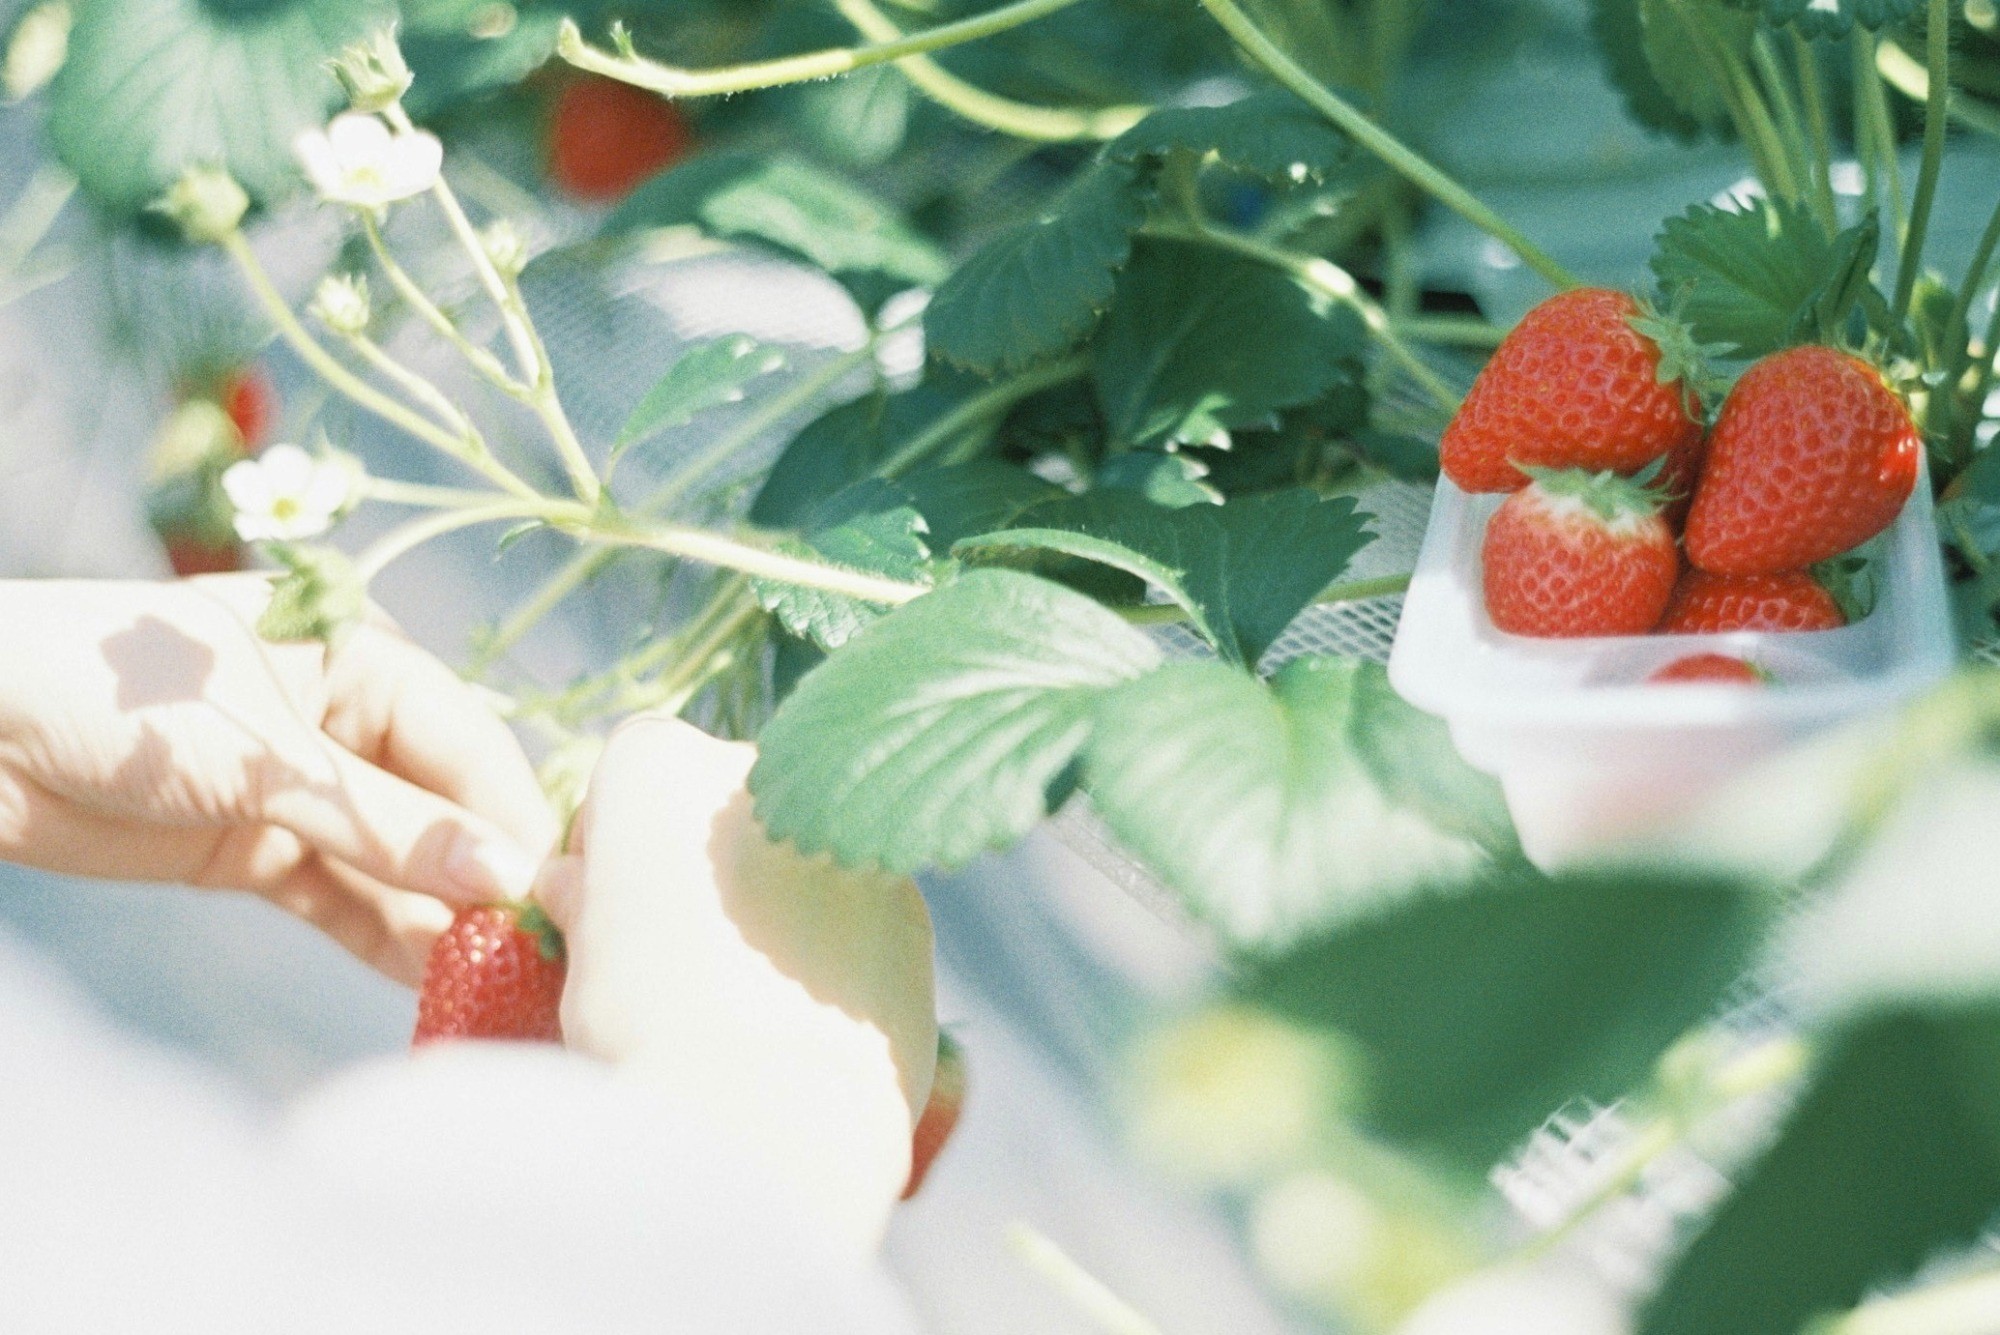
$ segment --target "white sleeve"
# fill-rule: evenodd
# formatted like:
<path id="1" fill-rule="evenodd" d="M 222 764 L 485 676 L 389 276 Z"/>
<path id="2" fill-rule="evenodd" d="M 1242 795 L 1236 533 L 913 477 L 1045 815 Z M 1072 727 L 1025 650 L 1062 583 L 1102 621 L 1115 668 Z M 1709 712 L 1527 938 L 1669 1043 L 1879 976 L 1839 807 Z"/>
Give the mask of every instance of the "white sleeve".
<path id="1" fill-rule="evenodd" d="M 0 944 L 0 1162 L 0 1328 L 23 1335 L 144 1329 L 153 1335 L 250 1331 L 556 1335 L 670 1331 L 727 1335 L 908 1335 L 916 1326 L 879 1268 L 858 1266 L 810 1234 L 784 1186 L 700 1112 L 629 1089 L 598 1065 L 554 1050 L 468 1044 L 353 1070 L 274 1118 L 210 1077 L 122 1038 L 78 1005 L 59 980 L 2 937 Z"/>

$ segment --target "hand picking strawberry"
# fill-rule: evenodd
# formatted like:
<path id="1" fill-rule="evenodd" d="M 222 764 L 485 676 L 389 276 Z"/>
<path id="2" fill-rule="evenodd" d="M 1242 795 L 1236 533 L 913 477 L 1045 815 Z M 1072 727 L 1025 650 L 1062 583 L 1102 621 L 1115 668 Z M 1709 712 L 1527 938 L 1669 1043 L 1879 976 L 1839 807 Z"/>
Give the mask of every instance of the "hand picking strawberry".
<path id="1" fill-rule="evenodd" d="M 1632 323 L 1643 315 L 1639 304 L 1624 292 L 1584 287 L 1563 293 L 1537 306 L 1503 339 L 1440 441 L 1442 472 L 1462 489 L 1475 492 L 1514 491 L 1527 483 L 1523 467 L 1574 468 L 1632 474 L 1664 455 L 1697 445 L 1702 425 L 1689 413 L 1687 389 L 1679 378 L 1661 379 L 1662 348 Z"/>
<path id="2" fill-rule="evenodd" d="M 1782 350 L 1752 365 L 1728 395 L 1709 440 L 1708 455 L 1686 527 L 1687 556 L 1697 568 L 1725 575 L 1765 575 L 1800 569 L 1853 548 L 1885 529 L 1902 509 L 1916 481 L 1921 441 L 1907 409 L 1874 368 L 1850 355 L 1821 345 Z"/>
<path id="3" fill-rule="evenodd" d="M 541 909 L 532 905 L 483 905 L 460 909 L 430 952 L 421 986 L 413 1048 L 440 1040 L 466 1038 L 545 1042 L 561 1042 L 560 1004 L 567 971 L 562 935 Z"/>
<path id="4" fill-rule="evenodd" d="M 1661 633 L 1692 634 L 1741 630 L 1802 631 L 1837 629 L 1847 623 L 1834 597 L 1803 570 L 1763 575 L 1729 576 L 1692 568 L 1681 577 L 1658 628 Z"/>
<path id="5" fill-rule="evenodd" d="M 1482 552 L 1485 601 L 1494 626 L 1511 634 L 1551 637 L 1642 634 L 1653 629 L 1667 605 L 1680 567 L 1673 536 L 1661 514 L 1659 496 L 1643 485 L 1607 472 L 1537 471 L 1534 481 L 1505 501 L 1489 522 Z"/>

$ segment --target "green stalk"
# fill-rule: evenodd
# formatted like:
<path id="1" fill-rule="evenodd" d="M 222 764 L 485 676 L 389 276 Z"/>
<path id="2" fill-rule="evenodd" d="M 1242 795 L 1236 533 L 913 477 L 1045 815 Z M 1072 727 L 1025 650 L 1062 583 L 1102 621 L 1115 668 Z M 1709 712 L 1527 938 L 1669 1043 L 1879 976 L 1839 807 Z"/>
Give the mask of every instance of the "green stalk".
<path id="1" fill-rule="evenodd" d="M 1902 245 L 1893 308 L 1898 324 L 1907 316 L 1918 275 L 1943 158 L 1947 122 L 1946 107 L 1950 99 L 1949 70 L 1949 0 L 1929 0 L 1927 15 L 1927 50 L 1928 96 L 1925 102 L 1924 143 L 1922 161 L 1908 227 Z"/>
<path id="2" fill-rule="evenodd" d="M 1986 396 L 1992 387 L 1995 371 L 1996 343 L 2000 343 L 2000 301 L 1996 301 L 1995 308 L 1986 328 L 1980 354 L 1978 375 L 1967 401 L 1970 406 L 1971 421 L 1975 425 L 1984 417 Z M 1953 462 L 1962 463 L 1971 456 L 1972 432 L 1964 434 L 1965 447 L 1960 450 L 1957 441 L 1953 442 Z"/>
<path id="3" fill-rule="evenodd" d="M 355 570 L 364 587 L 380 575 L 387 566 L 425 542 L 463 528 L 501 521 L 549 517 L 552 507 L 548 501 L 502 500 L 487 505 L 437 511 L 410 522 L 392 531 L 366 549 L 356 560 Z"/>
<path id="4" fill-rule="evenodd" d="M 1869 172 L 1871 198 L 1879 199 L 1886 196 L 1896 237 L 1901 239 L 1907 224 L 1895 134 L 1881 77 L 1877 69 L 1875 38 L 1865 30 L 1857 28 L 1853 35 L 1855 100 L 1873 159 Z"/>
<path id="5" fill-rule="evenodd" d="M 1568 289 L 1579 285 L 1575 276 L 1451 178 L 1318 81 L 1270 40 L 1233 0 L 1199 0 L 1221 26 L 1255 62 L 1391 168 L 1481 230 L 1506 245 L 1557 288 Z"/>
<path id="6" fill-rule="evenodd" d="M 1005 413 L 1015 404 L 1043 390 L 1058 386 L 1081 375 L 1089 363 L 1083 356 L 1074 356 L 1024 371 L 980 391 L 907 440 L 898 450 L 875 468 L 879 477 L 895 477 L 929 456 L 937 448 L 965 430 Z"/>
<path id="7" fill-rule="evenodd" d="M 866 602 L 894 606 L 908 602 L 930 591 L 927 586 L 879 577 L 753 545 L 698 528 L 670 524 L 616 525 L 595 521 L 578 534 L 585 539 L 617 545 L 640 547 L 761 578 L 841 594 Z"/>
<path id="8" fill-rule="evenodd" d="M 1081 1267 L 1052 1240 L 1023 1221 L 1015 1221 L 1007 1230 L 1008 1245 L 1023 1262 L 1069 1301 L 1105 1335 L 1163 1335 L 1162 1330 Z"/>
<path id="9" fill-rule="evenodd" d="M 625 51 L 615 55 L 590 47 L 575 21 L 565 18 L 558 29 L 556 53 L 571 65 L 672 98 L 692 98 L 730 94 L 829 78 L 863 68 L 944 49 L 989 37 L 1071 7 L 1079 0 L 1018 0 L 978 15 L 911 34 L 875 39 L 865 46 L 837 48 L 714 69 L 696 70 L 673 67 Z"/>
<path id="10" fill-rule="evenodd" d="M 485 378 L 515 398 L 525 401 L 530 387 L 515 379 L 490 351 L 471 342 L 456 325 L 432 300 L 389 250 L 378 224 L 372 215 L 364 210 L 361 215 L 364 232 L 379 265 L 401 298 L 437 333 L 453 346 L 469 364 Z"/>
<path id="11" fill-rule="evenodd" d="M 897 68 L 915 87 L 946 108 L 975 123 L 1023 139 L 1047 142 L 1064 142 L 1113 139 L 1143 118 L 1151 108 L 1140 106 L 1118 106 L 1090 109 L 1042 107 L 1023 103 L 987 92 L 950 73 L 926 55 L 911 55 L 897 61 Z M 836 9 L 864 36 L 885 45 L 906 39 L 901 29 L 869 0 L 835 0 Z"/>
<path id="12" fill-rule="evenodd" d="M 1883 42 L 1878 47 L 1876 66 L 1880 76 L 1899 92 L 1913 101 L 1927 103 L 1929 95 L 1929 76 L 1924 64 L 1917 61 L 1894 42 Z M 1945 104 L 1945 112 L 1948 120 L 1972 131 L 2000 138 L 2000 110 L 1975 101 L 1959 88 L 1953 88 Z"/>
<path id="13" fill-rule="evenodd" d="M 1752 51 L 1758 77 L 1774 110 L 1791 167 L 1799 186 L 1800 196 L 1818 207 L 1822 202 L 1814 188 L 1817 180 L 1812 149 L 1808 142 L 1802 115 L 1768 34 L 1760 32 L 1755 35 Z M 1829 232 L 1837 230 L 1837 223 L 1822 214 L 1822 222 L 1827 223 Z"/>
<path id="14" fill-rule="evenodd" d="M 1309 288 L 1354 310 L 1388 355 L 1448 414 L 1458 411 L 1460 394 L 1404 342 L 1387 314 L 1363 292 L 1351 274 L 1329 260 L 1284 249 L 1246 236 L 1197 222 L 1148 224 L 1142 231 L 1147 235 L 1205 244 L 1237 253 L 1285 271 Z"/>
<path id="15" fill-rule="evenodd" d="M 1466 317 L 1414 315 L 1399 319 L 1391 316 L 1391 329 L 1404 339 L 1444 346 L 1491 349 L 1498 346 L 1509 331 L 1480 318 Z"/>
<path id="16" fill-rule="evenodd" d="M 1811 41 L 1794 28 L 1791 34 L 1802 101 L 1811 142 L 1811 159 L 1814 197 L 1818 200 L 1823 222 L 1830 232 L 1838 230 L 1839 222 L 1837 204 L 1831 183 L 1832 139 L 1821 69 Z"/>

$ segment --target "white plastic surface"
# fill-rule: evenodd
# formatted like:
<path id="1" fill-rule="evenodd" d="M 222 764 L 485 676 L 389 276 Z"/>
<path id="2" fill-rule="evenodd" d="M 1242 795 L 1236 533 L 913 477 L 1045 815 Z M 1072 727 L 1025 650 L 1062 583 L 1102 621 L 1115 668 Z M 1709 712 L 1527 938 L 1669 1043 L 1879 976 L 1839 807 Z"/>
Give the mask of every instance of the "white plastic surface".
<path id="1" fill-rule="evenodd" d="M 1505 497 L 1466 494 L 1445 480 L 1439 486 L 1389 662 L 1390 681 L 1408 702 L 1445 720 L 1463 757 L 1500 780 L 1528 857 L 1546 869 L 1671 821 L 1755 761 L 1814 732 L 1903 701 L 1945 677 L 1956 655 L 1927 478 L 1921 476 L 1911 499 L 1889 530 L 1879 567 L 1877 603 L 1868 617 L 1833 631 L 1540 639 L 1512 636 L 1494 628 L 1483 607 L 1480 551 L 1487 521 Z M 1718 684 L 1645 685 L 1650 673 L 1682 656 L 1717 651 L 1747 658 L 1777 678 L 1766 690 Z"/>

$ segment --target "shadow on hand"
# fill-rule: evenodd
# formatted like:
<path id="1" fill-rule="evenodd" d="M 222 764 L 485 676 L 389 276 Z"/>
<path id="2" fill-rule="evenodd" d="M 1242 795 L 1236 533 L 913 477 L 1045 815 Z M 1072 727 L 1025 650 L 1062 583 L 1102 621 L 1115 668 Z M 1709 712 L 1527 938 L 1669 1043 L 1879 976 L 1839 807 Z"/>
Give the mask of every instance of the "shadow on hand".
<path id="1" fill-rule="evenodd" d="M 201 699 L 217 662 L 213 649 L 167 622 L 155 617 L 141 617 L 132 627 L 109 636 L 100 643 L 104 659 L 117 677 L 116 707 L 127 711 L 165 704 L 191 702 Z"/>

